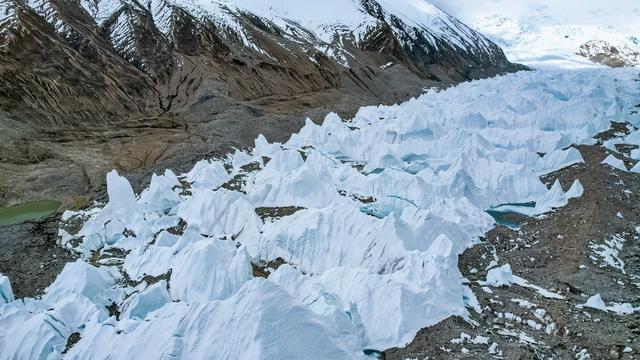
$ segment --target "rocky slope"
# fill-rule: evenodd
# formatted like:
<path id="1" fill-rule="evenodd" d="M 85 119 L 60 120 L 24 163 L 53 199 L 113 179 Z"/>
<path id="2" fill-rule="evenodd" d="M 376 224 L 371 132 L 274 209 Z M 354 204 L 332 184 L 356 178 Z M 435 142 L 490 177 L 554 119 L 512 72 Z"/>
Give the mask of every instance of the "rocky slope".
<path id="1" fill-rule="evenodd" d="M 114 167 L 145 180 L 154 167 L 190 167 L 196 159 L 235 147 L 250 146 L 258 132 L 278 141 L 300 127 L 303 117 L 324 114 L 328 108 L 349 113 L 364 104 L 396 101 L 415 95 L 424 87 L 487 76 L 520 68 L 509 63 L 498 46 L 427 2 L 357 0 L 337 0 L 315 4 L 292 4 L 281 1 L 119 0 L 0 0 L 0 204 L 13 203 L 34 198 L 55 197 L 70 203 L 73 196 L 90 194 L 101 187 L 104 172 Z"/>

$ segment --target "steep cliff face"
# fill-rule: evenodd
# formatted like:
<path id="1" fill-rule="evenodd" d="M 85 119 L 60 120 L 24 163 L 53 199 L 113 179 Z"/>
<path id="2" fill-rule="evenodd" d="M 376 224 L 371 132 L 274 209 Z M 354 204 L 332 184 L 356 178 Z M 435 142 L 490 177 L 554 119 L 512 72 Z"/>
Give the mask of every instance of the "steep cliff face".
<path id="1" fill-rule="evenodd" d="M 5 133 L 0 152 L 5 168 L 13 164 L 10 172 L 30 177 L 35 169 L 26 169 L 23 165 L 42 167 L 43 160 L 68 158 L 69 148 L 80 142 L 105 154 L 99 165 L 79 165 L 85 184 L 92 174 L 112 166 L 126 170 L 153 165 L 155 160 L 132 161 L 125 157 L 141 149 L 130 149 L 131 141 L 113 140 L 127 138 L 144 144 L 148 137 L 155 139 L 143 149 L 165 142 L 167 135 L 176 143 L 183 143 L 190 123 L 209 123 L 206 129 L 197 129 L 197 136 L 205 146 L 199 152 L 211 152 L 211 131 L 223 137 L 235 136 L 224 127 L 209 124 L 222 113 L 238 118 L 260 118 L 275 112 L 279 114 L 298 114 L 327 105 L 342 103 L 345 111 L 353 111 L 358 105 L 396 101 L 418 93 L 422 86 L 461 81 L 519 69 L 507 61 L 499 47 L 427 2 L 356 0 L 294 3 L 277 0 L 171 0 L 0 0 L 0 127 Z M 11 199 L 9 182 L 0 178 L 1 203 Z M 232 146 L 248 145 L 244 139 L 234 139 Z M 252 126 L 246 139 L 262 129 Z M 162 145 L 157 152 L 169 156 Z M 87 163 L 82 157 L 72 163 Z M 269 121 L 262 121 L 260 127 L 269 125 Z"/>

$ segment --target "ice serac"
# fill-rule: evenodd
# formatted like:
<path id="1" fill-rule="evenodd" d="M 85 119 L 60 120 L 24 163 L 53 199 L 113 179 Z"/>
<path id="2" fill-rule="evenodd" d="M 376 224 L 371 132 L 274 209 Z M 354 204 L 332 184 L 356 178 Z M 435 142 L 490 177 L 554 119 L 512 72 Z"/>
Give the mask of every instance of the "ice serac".
<path id="1" fill-rule="evenodd" d="M 235 244 L 229 241 L 215 240 L 203 240 L 184 250 L 178 254 L 173 262 L 173 269 L 170 282 L 172 299 L 177 300 L 183 300 L 189 302 L 204 302 L 228 298 L 237 292 L 244 283 L 252 278 L 250 259 L 245 249 L 238 250 Z M 194 274 L 202 275 L 194 277 Z"/>
<path id="2" fill-rule="evenodd" d="M 261 279 L 256 279 L 247 283 L 233 296 L 223 301 L 199 303 L 173 302 L 148 315 L 147 321 L 136 323 L 119 323 L 112 320 L 103 324 L 97 324 L 87 329 L 79 343 L 67 355 L 72 358 L 90 358 L 100 354 L 110 354 L 113 359 L 124 359 L 139 356 L 140 344 L 147 344 L 146 356 L 153 358 L 175 357 L 184 358 L 205 358 L 215 354 L 223 354 L 219 358 L 243 359 L 321 358 L 342 359 L 359 358 L 359 350 L 347 341 L 349 334 L 339 333 L 329 320 L 313 313 L 272 282 Z"/>
<path id="3" fill-rule="evenodd" d="M 149 187 L 140 195 L 140 202 L 152 209 L 157 211 L 161 211 L 173 208 L 181 201 L 179 196 L 180 194 L 177 190 L 181 185 L 175 174 L 171 170 L 167 169 L 163 175 L 159 175 L 153 174 Z"/>
<path id="4" fill-rule="evenodd" d="M 559 208 L 567 204 L 568 200 L 567 196 L 564 192 L 559 181 L 560 180 L 556 180 L 549 191 L 538 200 L 534 209 L 535 214 L 540 214 L 548 212 L 555 208 Z"/>
<path id="5" fill-rule="evenodd" d="M 192 186 L 213 189 L 218 188 L 229 180 L 229 175 L 221 162 L 216 161 L 200 160 L 187 175 L 186 179 Z"/>
<path id="6" fill-rule="evenodd" d="M 98 268 L 87 263 L 81 260 L 75 262 L 66 264 L 62 272 L 51 286 L 47 288 L 43 299 L 52 303 L 59 302 L 64 299 L 76 296 L 82 296 L 97 305 L 101 305 L 105 306 L 110 305 L 112 301 L 119 300 L 113 297 L 119 292 L 111 289 L 121 279 L 121 275 L 114 269 L 110 268 Z"/>
<path id="7" fill-rule="evenodd" d="M 8 277 L 0 273 L 0 300 L 4 303 L 9 303 L 13 301 L 14 301 L 14 297 L 10 281 Z"/>
<path id="8" fill-rule="evenodd" d="M 463 316 L 467 314 L 463 298 L 464 289 L 460 282 L 461 275 L 454 266 L 457 256 L 449 239 L 441 235 L 426 252 L 407 253 L 407 259 L 401 260 L 397 270 L 376 273 L 360 267 L 335 267 L 319 276 L 310 277 L 289 266 L 283 266 L 269 278 L 284 288 L 317 313 L 327 315 L 345 323 L 344 327 L 360 333 L 361 346 L 365 349 L 383 349 L 411 341 L 414 335 L 423 327 L 435 324 L 453 315 Z M 445 283 L 451 284 L 445 287 L 439 285 Z"/>
<path id="9" fill-rule="evenodd" d="M 615 156 L 616 155 L 610 154 L 602 162 L 602 164 L 610 166 L 616 169 L 621 170 L 626 172 L 628 170 L 623 160 L 620 159 Z"/>
<path id="10" fill-rule="evenodd" d="M 611 305 L 607 305 L 604 301 L 599 293 L 595 295 L 590 297 L 585 304 L 578 305 L 579 308 L 586 307 L 603 311 L 608 312 L 612 312 L 619 315 L 627 315 L 632 314 L 637 311 L 640 311 L 640 307 L 636 308 L 630 303 L 612 303 Z"/>
<path id="11" fill-rule="evenodd" d="M 538 168 L 541 174 L 547 174 L 575 164 L 584 163 L 582 156 L 580 153 L 580 151 L 572 147 L 565 150 L 563 149 L 557 150 L 548 154 L 545 154 L 539 161 Z"/>
<path id="12" fill-rule="evenodd" d="M 115 285 L 122 279 L 117 270 L 109 268 L 97 268 L 79 260 L 73 263 L 68 263 L 56 280 L 46 291 L 41 300 L 25 299 L 0 306 L 0 339 L 0 358 L 60 358 L 66 346 L 67 339 L 72 333 L 81 332 L 88 326 L 106 321 L 109 316 L 106 308 L 113 303 L 121 302 L 124 296 L 122 290 Z"/>
<path id="13" fill-rule="evenodd" d="M 150 313 L 161 308 L 168 303 L 171 302 L 171 298 L 167 288 L 168 288 L 168 284 L 166 280 L 162 280 L 157 283 L 149 286 L 145 289 L 137 296 L 129 298 L 129 301 L 125 300 L 122 307 L 122 317 L 137 320 L 144 320 L 147 316 Z"/>
<path id="14" fill-rule="evenodd" d="M 86 223 L 82 229 L 82 234 L 85 238 L 83 250 L 85 255 L 106 245 L 112 245 L 127 237 L 127 230 L 137 232 L 144 231 L 137 227 L 144 222 L 144 212 L 143 207 L 137 201 L 136 196 L 130 184 L 127 179 L 121 176 L 115 170 L 107 174 L 107 191 L 109 200 L 103 211 Z M 152 190 L 147 190 L 147 194 Z"/>
<path id="15" fill-rule="evenodd" d="M 255 212 L 254 206 L 243 193 L 222 189 L 215 191 L 207 189 L 199 189 L 194 192 L 194 196 L 190 197 L 177 206 L 177 215 L 199 231 L 199 233 L 211 236 L 223 237 L 232 240 L 236 240 L 242 243 L 252 243 L 257 236 L 262 224 Z"/>
<path id="16" fill-rule="evenodd" d="M 511 286 L 514 282 L 513 274 L 511 268 L 509 264 L 502 265 L 504 266 L 491 269 L 487 273 L 486 279 L 486 283 L 490 285 L 499 287 L 502 286 Z"/>
<path id="17" fill-rule="evenodd" d="M 89 260 L 70 264 L 41 299 L 0 305 L 0 347 L 25 358 L 59 357 L 72 333 L 80 333 L 80 340 L 66 353 L 70 358 L 133 358 L 143 349 L 150 358 L 196 358 L 225 353 L 229 358 L 317 358 L 350 359 L 409 342 L 420 329 L 452 316 L 468 316 L 469 308 L 480 312 L 458 269 L 457 257 L 495 225 L 486 208 L 524 204 L 530 216 L 553 211 L 586 191 L 577 179 L 567 191 L 557 181 L 549 190 L 539 176 L 583 161 L 573 144 L 592 143 L 594 135 L 609 128 L 611 119 L 627 119 L 633 127 L 640 125 L 640 114 L 629 115 L 638 101 L 636 73 L 625 69 L 566 72 L 526 72 L 463 84 L 440 91 L 431 91 L 404 104 L 363 108 L 349 121 L 331 113 L 321 125 L 308 121 L 302 130 L 283 143 L 272 143 L 258 136 L 254 150 L 238 151 L 224 159 L 199 163 L 192 171 L 177 175 L 169 172 L 153 177 L 150 186 L 137 197 L 128 182 L 115 172 L 108 175 L 109 203 L 85 211 L 64 213 L 62 225 L 66 232 L 63 242 Z M 563 297 L 538 287 L 512 273 L 506 266 L 489 270 L 487 284 L 525 286 L 544 296 L 559 299 Z M 20 334 L 20 343 L 2 343 L 4 334 Z"/>
<path id="18" fill-rule="evenodd" d="M 584 192 L 584 189 L 582 185 L 578 179 L 576 179 L 570 188 L 566 193 L 567 198 L 571 199 L 572 198 L 578 198 L 582 196 Z"/>

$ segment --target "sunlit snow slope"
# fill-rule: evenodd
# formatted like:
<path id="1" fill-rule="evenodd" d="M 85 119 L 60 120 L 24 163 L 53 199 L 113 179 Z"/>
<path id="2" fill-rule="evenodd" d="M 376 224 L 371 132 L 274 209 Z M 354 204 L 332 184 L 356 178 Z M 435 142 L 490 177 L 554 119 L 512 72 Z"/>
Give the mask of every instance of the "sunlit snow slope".
<path id="1" fill-rule="evenodd" d="M 473 2 L 461 0 L 445 0 L 435 2 L 451 13 L 489 37 L 502 47 L 510 60 L 535 67 L 593 67 L 595 63 L 613 66 L 640 66 L 640 2 L 632 0 L 595 0 L 591 1 L 571 0 L 562 1 L 552 0 L 491 0 L 479 2 Z"/>
<path id="2" fill-rule="evenodd" d="M 443 91 L 433 91 L 400 105 L 362 108 L 350 122 L 330 114 L 321 126 L 309 122 L 285 144 L 271 144 L 260 136 L 253 151 L 237 151 L 225 161 L 200 161 L 191 172 L 176 177 L 170 170 L 153 178 L 149 187 L 137 196 L 126 179 L 113 172 L 107 176 L 109 203 L 89 211 L 63 215 L 62 244 L 83 254 L 85 259 L 70 263 L 41 299 L 13 300 L 6 278 L 0 278 L 0 333 L 0 358 L 59 358 L 102 358 L 351 359 L 410 342 L 418 330 L 454 315 L 465 316 L 474 303 L 474 295 L 464 286 L 457 265 L 457 256 L 493 226 L 493 220 L 484 210 L 500 204 L 537 202 L 530 215 L 548 212 L 583 192 L 577 181 L 571 189 L 545 188 L 538 176 L 583 161 L 579 153 L 568 145 L 591 142 L 591 136 L 608 128 L 612 119 L 640 125 L 639 114 L 629 115 L 638 100 L 638 74 L 629 70 L 593 69 L 568 72 L 526 72 L 465 84 Z M 67 340 L 74 332 L 79 341 L 67 349 Z M 268 279 L 253 277 L 263 272 Z M 265 268 L 255 272 L 252 264 Z"/>

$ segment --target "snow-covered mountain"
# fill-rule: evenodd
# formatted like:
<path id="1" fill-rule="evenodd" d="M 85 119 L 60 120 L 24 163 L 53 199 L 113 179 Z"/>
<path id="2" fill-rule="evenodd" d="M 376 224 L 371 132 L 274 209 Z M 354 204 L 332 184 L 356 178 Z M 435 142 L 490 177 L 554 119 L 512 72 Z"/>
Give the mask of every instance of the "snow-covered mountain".
<path id="1" fill-rule="evenodd" d="M 277 56 L 264 47 L 251 24 L 270 34 L 276 33 L 283 38 L 305 46 L 307 51 L 314 49 L 331 57 L 346 67 L 358 59 L 349 50 L 349 46 L 363 47 L 374 37 L 388 28 L 403 47 L 422 47 L 426 50 L 440 46 L 454 47 L 459 51 L 468 55 L 477 54 L 495 55 L 495 46 L 482 36 L 468 28 L 458 21 L 427 2 L 398 1 L 390 2 L 370 0 L 334 0 L 322 2 L 294 3 L 278 0 L 267 1 L 249 0 L 156 0 L 145 2 L 111 1 L 82 1 L 81 5 L 95 19 L 97 26 L 109 25 L 113 45 L 125 54 L 134 44 L 135 30 L 128 18 L 150 15 L 154 25 L 170 41 L 179 43 L 180 21 L 182 17 L 191 17 L 197 27 L 201 29 L 206 21 L 220 29 L 220 36 L 229 42 L 239 41 L 246 47 L 273 58 Z M 57 19 L 55 15 L 47 17 L 49 21 L 55 24 Z M 54 12 L 42 9 L 44 16 Z M 56 24 L 64 32 L 64 24 Z M 287 49 L 287 44 L 278 44 Z"/>
<path id="2" fill-rule="evenodd" d="M 51 25 L 54 31 L 74 47 L 79 48 L 97 40 L 95 35 L 109 44 L 117 53 L 140 69 L 160 77 L 178 61 L 170 56 L 174 52 L 183 56 L 194 56 L 217 43 L 220 51 L 227 51 L 238 55 L 248 53 L 285 64 L 283 53 L 294 54 L 298 61 L 317 63 L 325 55 L 345 68 L 364 64 L 384 65 L 383 59 L 366 59 L 362 52 L 376 52 L 398 57 L 395 61 L 406 62 L 424 74 L 436 73 L 429 69 L 449 57 L 454 63 L 451 69 L 442 69 L 441 76 L 464 77 L 469 71 L 454 69 L 456 61 L 468 61 L 479 67 L 498 67 L 507 65 L 500 49 L 486 38 L 426 1 L 333 0 L 326 2 L 295 3 L 278 0 L 261 1 L 255 0 L 92 0 L 73 1 L 65 0 L 2 0 L 3 12 L 2 24 L 5 32 L 20 25 L 21 13 L 34 11 Z M 1 40 L 9 44 L 15 35 L 6 34 Z"/>
<path id="3" fill-rule="evenodd" d="M 598 64 L 616 67 L 640 65 L 640 6 L 637 2 L 624 0 L 611 1 L 597 0 L 586 2 L 582 1 L 518 0 L 513 1 L 491 0 L 480 3 L 457 1 L 439 2 L 454 14 L 473 27 L 489 37 L 504 49 L 510 60 L 536 67 L 543 66 L 556 66 L 583 67 Z"/>
<path id="4" fill-rule="evenodd" d="M 611 25 L 592 25 L 580 24 L 576 25 L 554 24 L 546 24 L 538 22 L 536 18 L 515 19 L 498 15 L 478 19 L 474 24 L 482 31 L 490 36 L 503 47 L 511 59 L 532 66 L 557 65 L 572 66 L 590 66 L 594 63 L 615 67 L 640 65 L 640 40 L 639 33 L 627 33 Z M 640 21 L 640 11 L 636 14 Z"/>

